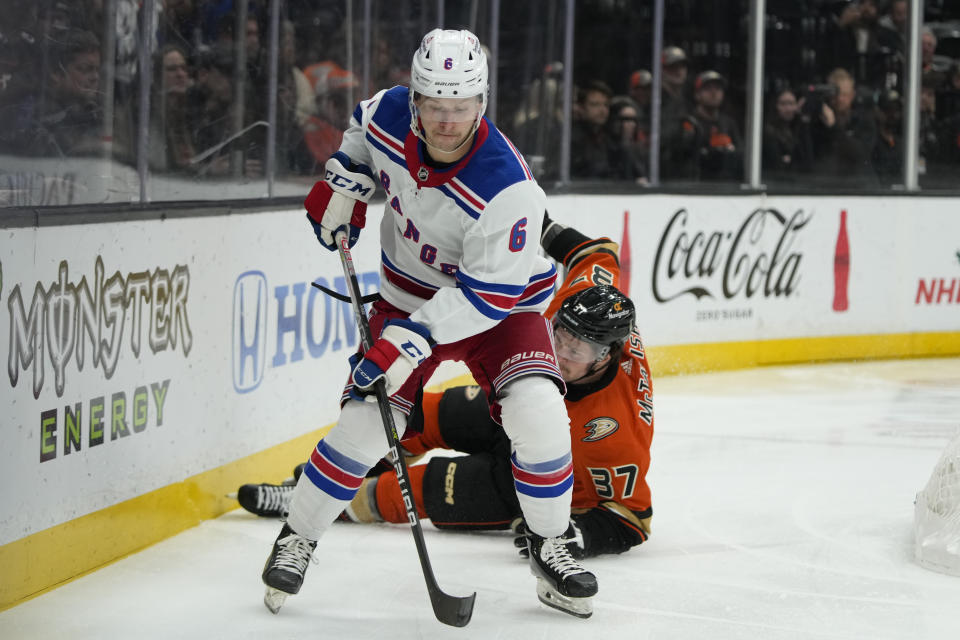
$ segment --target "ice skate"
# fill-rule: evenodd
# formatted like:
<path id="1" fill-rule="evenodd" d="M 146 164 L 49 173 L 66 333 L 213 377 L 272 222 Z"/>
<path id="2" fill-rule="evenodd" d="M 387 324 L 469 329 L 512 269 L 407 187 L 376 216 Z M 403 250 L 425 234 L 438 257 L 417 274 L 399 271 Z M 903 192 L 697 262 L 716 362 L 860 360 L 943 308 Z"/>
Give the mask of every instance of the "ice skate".
<path id="1" fill-rule="evenodd" d="M 258 516 L 276 518 L 285 518 L 289 510 L 289 506 L 295 486 L 295 484 L 285 484 L 278 485 L 266 483 L 260 484 L 246 484 L 241 486 L 237 492 L 236 499 L 244 509 Z"/>
<path id="2" fill-rule="evenodd" d="M 285 524 L 275 542 L 262 574 L 262 579 L 267 588 L 263 602 L 272 613 L 277 614 L 288 595 L 298 593 L 302 585 L 305 573 L 312 558 L 317 543 L 295 533 L 289 526 Z"/>
<path id="3" fill-rule="evenodd" d="M 563 536 L 552 538 L 544 538 L 531 532 L 527 534 L 527 539 L 531 571 L 537 578 L 537 592 L 539 600 L 548 606 L 578 617 L 587 618 L 592 615 L 592 598 L 598 591 L 597 578 L 581 566 L 570 554 L 567 544 L 574 532 L 571 526 Z"/>

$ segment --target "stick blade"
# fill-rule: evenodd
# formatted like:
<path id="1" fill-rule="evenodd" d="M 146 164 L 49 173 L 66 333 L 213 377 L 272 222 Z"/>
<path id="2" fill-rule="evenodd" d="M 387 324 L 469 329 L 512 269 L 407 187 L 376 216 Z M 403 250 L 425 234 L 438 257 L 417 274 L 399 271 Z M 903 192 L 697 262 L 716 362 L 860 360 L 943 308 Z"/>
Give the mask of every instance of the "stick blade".
<path id="1" fill-rule="evenodd" d="M 437 589 L 430 592 L 431 601 L 436 618 L 442 623 L 456 627 L 464 627 L 470 622 L 472 615 L 476 593 L 463 597 L 452 596 Z"/>

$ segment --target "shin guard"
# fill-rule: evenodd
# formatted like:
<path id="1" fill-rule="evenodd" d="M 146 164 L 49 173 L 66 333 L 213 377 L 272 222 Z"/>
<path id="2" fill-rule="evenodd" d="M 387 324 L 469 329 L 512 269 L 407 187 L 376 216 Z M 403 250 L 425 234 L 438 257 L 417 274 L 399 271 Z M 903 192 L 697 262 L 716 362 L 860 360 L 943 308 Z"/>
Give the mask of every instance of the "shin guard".
<path id="1" fill-rule="evenodd" d="M 544 377 L 530 376 L 513 381 L 503 391 L 499 400 L 503 427 L 511 441 L 513 451 L 511 457 L 516 493 L 529 529 L 542 537 L 554 537 L 562 535 L 568 527 L 573 481 L 569 421 L 563 399 L 555 383 Z"/>

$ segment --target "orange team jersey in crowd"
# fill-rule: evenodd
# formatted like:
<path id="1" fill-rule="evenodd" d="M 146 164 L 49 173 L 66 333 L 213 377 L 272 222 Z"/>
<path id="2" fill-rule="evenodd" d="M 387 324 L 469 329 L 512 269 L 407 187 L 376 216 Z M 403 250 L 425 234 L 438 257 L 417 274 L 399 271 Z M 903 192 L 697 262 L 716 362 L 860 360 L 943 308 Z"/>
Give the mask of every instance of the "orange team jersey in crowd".
<path id="1" fill-rule="evenodd" d="M 620 516 L 648 534 L 652 512 L 650 489 L 645 479 L 650 463 L 650 449 L 653 432 L 653 407 L 650 369 L 639 334 L 635 330 L 624 346 L 618 372 L 609 385 L 576 401 L 565 400 L 570 421 L 574 479 L 572 505 L 574 512 L 603 505 L 617 512 Z M 586 248 L 594 251 L 579 259 L 574 258 L 572 268 L 544 316 L 552 317 L 566 298 L 587 287 L 604 284 L 618 286 L 620 278 L 619 263 L 609 251 L 615 244 L 611 243 L 605 246 Z M 575 256 L 579 248 L 574 248 L 569 254 Z"/>

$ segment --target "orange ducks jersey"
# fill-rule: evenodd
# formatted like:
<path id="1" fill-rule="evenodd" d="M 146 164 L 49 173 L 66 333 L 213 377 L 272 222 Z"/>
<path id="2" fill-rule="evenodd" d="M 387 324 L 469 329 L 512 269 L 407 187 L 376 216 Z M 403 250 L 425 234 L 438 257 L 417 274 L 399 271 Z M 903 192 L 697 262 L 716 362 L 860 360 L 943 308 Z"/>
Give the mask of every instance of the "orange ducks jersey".
<path id="1" fill-rule="evenodd" d="M 597 507 L 606 508 L 617 514 L 625 524 L 647 537 L 651 515 L 651 493 L 645 478 L 649 467 L 654 418 L 650 369 L 639 334 L 635 330 L 624 345 L 619 366 L 609 383 L 592 392 L 588 389 L 603 382 L 585 385 L 587 394 L 577 398 L 576 386 L 567 394 L 566 405 L 570 420 L 574 479 L 572 506 L 575 513 Z M 545 315 L 551 318 L 566 298 L 583 289 L 600 284 L 619 286 L 620 272 L 616 244 L 605 238 L 583 243 L 570 251 L 564 261 L 568 274 Z"/>

